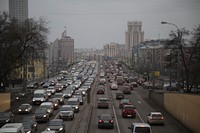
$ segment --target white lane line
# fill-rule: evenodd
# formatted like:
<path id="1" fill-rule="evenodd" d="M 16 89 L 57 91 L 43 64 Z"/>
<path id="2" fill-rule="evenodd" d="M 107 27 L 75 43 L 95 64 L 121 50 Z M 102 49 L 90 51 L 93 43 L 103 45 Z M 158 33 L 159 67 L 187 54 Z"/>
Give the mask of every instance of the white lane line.
<path id="1" fill-rule="evenodd" d="M 112 107 L 114 114 L 117 127 L 118 133 L 121 133 L 120 130 L 117 118 L 114 106 L 112 106 Z"/>
<path id="2" fill-rule="evenodd" d="M 136 112 L 142 122 L 143 124 L 144 122 L 144 121 L 141 116 L 136 109 Z"/>

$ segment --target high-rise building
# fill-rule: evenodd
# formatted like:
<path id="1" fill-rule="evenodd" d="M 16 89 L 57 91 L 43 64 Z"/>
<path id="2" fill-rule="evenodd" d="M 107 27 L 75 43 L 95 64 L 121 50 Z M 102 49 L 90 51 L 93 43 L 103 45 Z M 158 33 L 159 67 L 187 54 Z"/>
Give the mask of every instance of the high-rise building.
<path id="1" fill-rule="evenodd" d="M 11 20 L 14 19 L 18 21 L 19 23 L 23 22 L 28 19 L 28 0 L 9 0 L 9 15 Z"/>
<path id="2" fill-rule="evenodd" d="M 50 44 L 49 53 L 51 55 L 47 56 L 49 57 L 49 69 L 56 71 L 64 69 L 68 66 L 67 65 L 74 63 L 75 59 L 74 58 L 74 39 L 73 39 L 69 36 L 66 35 L 66 29 L 62 34 L 61 39 L 57 39 L 52 43 Z"/>
<path id="3" fill-rule="evenodd" d="M 126 50 L 131 50 L 132 47 L 144 41 L 144 32 L 142 30 L 142 22 L 138 21 L 131 21 L 127 23 L 127 28 L 128 28 L 126 32 L 125 33 L 125 44 L 126 46 L 125 45 Z"/>

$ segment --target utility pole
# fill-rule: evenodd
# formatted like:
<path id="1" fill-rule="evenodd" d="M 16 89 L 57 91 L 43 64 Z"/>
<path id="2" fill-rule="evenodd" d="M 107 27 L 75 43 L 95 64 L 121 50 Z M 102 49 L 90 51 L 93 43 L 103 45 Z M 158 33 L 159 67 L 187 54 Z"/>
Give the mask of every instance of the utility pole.
<path id="1" fill-rule="evenodd" d="M 153 65 L 153 70 L 152 68 L 153 72 L 153 76 L 152 74 L 153 82 L 152 86 L 153 84 L 153 90 L 155 87 L 155 48 L 152 49 L 153 51 L 152 50 L 153 54 L 153 63 L 152 61 Z"/>

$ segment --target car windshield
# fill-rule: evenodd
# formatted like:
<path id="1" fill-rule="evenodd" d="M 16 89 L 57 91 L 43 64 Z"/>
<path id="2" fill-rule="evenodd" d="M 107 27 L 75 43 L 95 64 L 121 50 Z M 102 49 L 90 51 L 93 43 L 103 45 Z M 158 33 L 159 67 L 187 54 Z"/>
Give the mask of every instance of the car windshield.
<path id="1" fill-rule="evenodd" d="M 79 103 L 76 101 L 68 101 L 67 104 L 70 105 L 77 105 Z"/>
<path id="2" fill-rule="evenodd" d="M 28 122 L 33 121 L 33 117 L 24 117 L 23 120 L 23 122 Z"/>
<path id="3" fill-rule="evenodd" d="M 148 127 L 136 127 L 135 130 L 136 133 L 150 133 L 150 128 Z"/>
<path id="4" fill-rule="evenodd" d="M 61 98 L 62 96 L 62 94 L 56 94 L 52 97 L 57 98 Z"/>
<path id="5" fill-rule="evenodd" d="M 71 111 L 73 109 L 70 107 L 63 107 L 59 110 L 62 111 Z"/>
<path id="6" fill-rule="evenodd" d="M 44 96 L 44 94 L 42 93 L 35 93 L 34 96 L 34 98 L 40 98 Z"/>
<path id="7" fill-rule="evenodd" d="M 41 108 L 42 109 L 37 109 L 35 112 L 35 114 L 42 114 L 46 113 L 46 110 Z"/>
<path id="8" fill-rule="evenodd" d="M 23 122 L 23 125 L 25 129 L 30 129 L 32 127 L 32 123 L 28 122 Z"/>
<path id="9" fill-rule="evenodd" d="M 153 114 L 152 117 L 162 117 L 162 115 L 160 114 Z"/>
<path id="10" fill-rule="evenodd" d="M 22 106 L 21 104 L 19 108 L 28 108 L 30 106 L 28 105 L 22 104 Z"/>
<path id="11" fill-rule="evenodd" d="M 62 125 L 62 121 L 50 121 L 49 124 L 49 126 L 61 126 Z"/>

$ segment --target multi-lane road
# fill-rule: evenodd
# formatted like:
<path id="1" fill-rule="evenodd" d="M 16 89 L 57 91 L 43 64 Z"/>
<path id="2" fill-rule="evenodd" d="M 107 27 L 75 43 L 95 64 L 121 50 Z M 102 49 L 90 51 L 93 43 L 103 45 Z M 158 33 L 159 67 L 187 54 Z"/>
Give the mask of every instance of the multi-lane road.
<path id="1" fill-rule="evenodd" d="M 130 95 L 125 95 L 125 99 L 126 98 L 130 99 L 137 110 L 137 115 L 135 119 L 131 118 L 122 118 L 121 113 L 121 109 L 119 109 L 119 100 L 115 100 L 115 94 L 117 90 L 110 90 L 109 85 L 111 84 L 107 81 L 106 84 L 105 94 L 100 95 L 96 93 L 96 85 L 97 85 L 99 81 L 99 77 L 96 77 L 95 83 L 93 85 L 91 93 L 91 103 L 89 104 L 88 105 L 86 97 L 88 96 L 84 97 L 84 104 L 80 106 L 80 111 L 79 113 L 75 113 L 75 117 L 74 120 L 66 120 L 65 123 L 66 127 L 65 131 L 68 133 L 73 133 L 80 132 L 80 127 L 84 127 L 86 129 L 82 130 L 82 132 L 93 133 L 98 133 L 102 132 L 111 133 L 127 133 L 131 131 L 127 128 L 134 122 L 146 122 L 146 118 L 148 114 L 152 111 L 161 111 L 163 114 L 165 118 L 165 124 L 163 125 L 152 125 L 152 127 L 153 133 L 189 133 L 190 131 L 186 128 L 184 127 L 167 113 L 163 110 L 150 101 L 149 102 L 148 95 L 148 90 L 143 89 L 140 85 L 139 87 L 133 89 Z M 97 127 L 98 119 L 98 115 L 102 113 L 111 113 L 114 117 L 114 128 L 112 129 L 100 129 Z M 97 106 L 97 99 L 101 97 L 106 97 L 110 100 L 109 103 L 109 109 L 98 109 Z M 37 133 L 41 133 L 43 131 L 47 128 L 47 123 L 38 123 Z M 16 122 L 22 122 L 23 117 L 31 114 L 17 114 L 15 111 L 15 116 Z M 54 111 L 53 116 L 49 119 L 53 119 L 58 117 L 58 115 L 59 109 Z M 93 107 L 92 108 L 91 114 L 87 113 L 85 114 L 89 114 L 88 116 L 84 116 L 86 111 L 89 107 Z M 35 109 L 39 107 L 34 105 L 33 107 L 33 111 L 34 113 Z M 123 85 L 119 85 L 119 90 L 122 89 Z M 88 122 L 82 118 L 87 117 Z M 67 100 L 68 99 L 65 99 L 65 104 Z M 63 82 L 65 81 L 61 81 L 61 83 Z"/>

